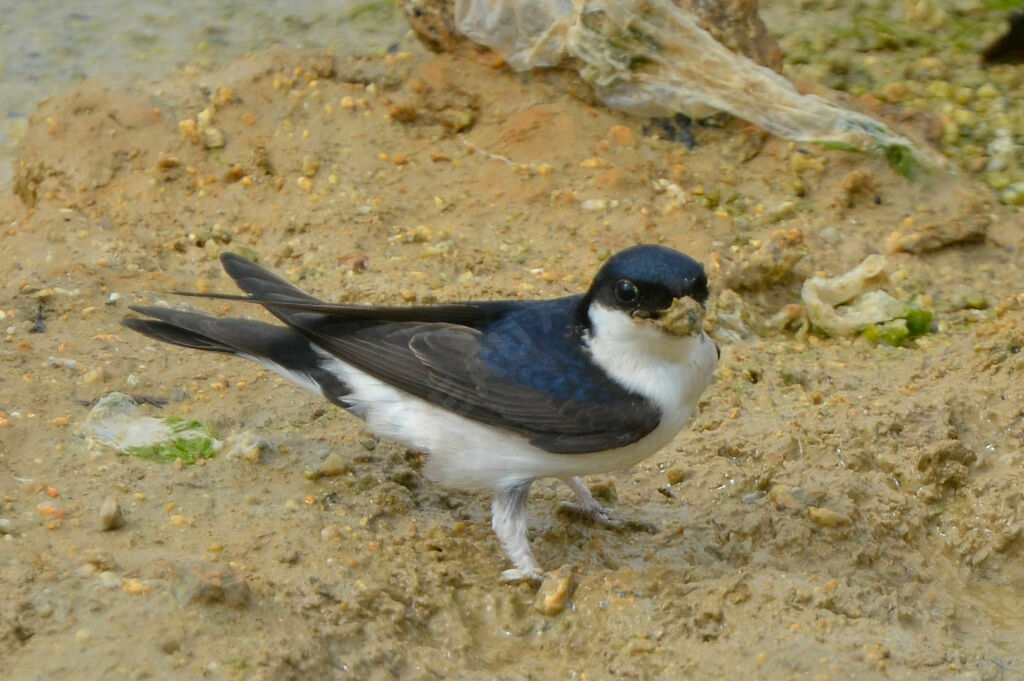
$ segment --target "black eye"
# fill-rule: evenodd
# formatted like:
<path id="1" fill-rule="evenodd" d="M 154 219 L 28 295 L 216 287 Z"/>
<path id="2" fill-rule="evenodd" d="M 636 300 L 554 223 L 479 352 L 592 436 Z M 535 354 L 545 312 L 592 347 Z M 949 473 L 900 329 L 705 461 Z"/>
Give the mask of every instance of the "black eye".
<path id="1" fill-rule="evenodd" d="M 616 282 L 615 287 L 615 295 L 618 300 L 623 303 L 634 303 L 639 297 L 639 291 L 634 283 L 625 279 L 623 279 Z"/>

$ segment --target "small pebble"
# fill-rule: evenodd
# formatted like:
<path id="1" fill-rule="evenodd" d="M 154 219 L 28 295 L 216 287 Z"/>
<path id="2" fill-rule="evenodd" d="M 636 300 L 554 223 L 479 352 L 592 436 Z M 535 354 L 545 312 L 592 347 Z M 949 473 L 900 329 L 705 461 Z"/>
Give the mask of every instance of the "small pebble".
<path id="1" fill-rule="evenodd" d="M 999 196 L 1002 203 L 1008 205 L 1013 205 L 1017 206 L 1024 205 L 1024 182 L 1016 182 L 1011 184 L 1001 191 Z"/>
<path id="2" fill-rule="evenodd" d="M 159 649 L 164 653 L 169 655 L 177 652 L 180 648 L 180 643 L 177 639 L 169 638 L 162 641 L 159 645 Z"/>
<path id="3" fill-rule="evenodd" d="M 253 464 L 264 462 L 272 455 L 275 450 L 273 443 L 253 432 L 247 431 L 228 436 L 224 448 L 227 457 L 233 459 L 242 459 Z"/>
<path id="4" fill-rule="evenodd" d="M 125 593 L 135 596 L 145 595 L 150 592 L 150 587 L 138 579 L 128 579 L 123 582 L 122 591 Z"/>
<path id="5" fill-rule="evenodd" d="M 963 296 L 962 302 L 963 308 L 978 310 L 983 310 L 989 308 L 989 303 L 986 297 L 978 291 L 972 291 Z"/>
<path id="6" fill-rule="evenodd" d="M 203 604 L 223 603 L 235 607 L 246 607 L 251 600 L 251 590 L 244 574 L 229 568 L 217 566 L 206 563 L 199 563 L 193 565 L 176 567 L 176 581 L 173 587 L 173 592 L 182 605 L 198 603 Z"/>
<path id="7" fill-rule="evenodd" d="M 573 576 L 570 566 L 563 566 L 557 570 L 544 575 L 543 581 L 537 593 L 534 606 L 536 611 L 547 616 L 555 616 L 564 610 L 568 602 L 573 586 Z"/>
<path id="8" fill-rule="evenodd" d="M 186 119 L 179 122 L 179 131 L 184 138 L 194 143 L 199 141 L 198 127 L 196 121 L 191 119 Z"/>
<path id="9" fill-rule="evenodd" d="M 991 83 L 987 82 L 979 87 L 975 92 L 975 96 L 979 98 L 988 99 L 999 97 L 999 90 Z"/>
<path id="10" fill-rule="evenodd" d="M 608 140 L 611 146 L 616 147 L 623 147 L 634 148 L 636 145 L 636 137 L 630 128 L 622 125 L 614 125 L 609 128 L 608 135 Z"/>
<path id="11" fill-rule="evenodd" d="M 202 145 L 208 149 L 217 149 L 226 146 L 226 139 L 224 134 L 220 129 L 213 127 L 202 128 L 202 130 L 199 135 Z"/>
<path id="12" fill-rule="evenodd" d="M 75 359 L 65 358 L 49 357 L 46 361 L 46 366 L 58 368 L 62 368 L 71 372 L 77 372 L 79 368 L 79 364 Z"/>
<path id="13" fill-rule="evenodd" d="M 906 83 L 897 81 L 889 84 L 883 89 L 883 95 L 888 102 L 892 103 L 899 103 L 906 97 L 909 91 L 908 87 Z"/>
<path id="14" fill-rule="evenodd" d="M 348 471 L 348 466 L 342 457 L 335 452 L 331 452 L 324 460 L 321 466 L 321 472 L 328 477 L 340 475 Z"/>
<path id="15" fill-rule="evenodd" d="M 813 506 L 808 508 L 808 514 L 812 522 L 820 526 L 827 527 L 836 527 L 849 524 L 851 519 L 837 512 L 827 508 Z"/>
<path id="16" fill-rule="evenodd" d="M 82 377 L 82 379 L 85 383 L 90 384 L 104 382 L 107 378 L 105 370 L 101 367 L 87 371 Z"/>
<path id="17" fill-rule="evenodd" d="M 99 581 L 104 587 L 112 589 L 121 588 L 123 585 L 123 579 L 113 571 L 109 570 L 103 570 L 97 576 Z"/>
<path id="18" fill-rule="evenodd" d="M 106 531 L 114 530 L 124 526 L 125 523 L 121 507 L 117 499 L 111 496 L 105 499 L 100 509 L 99 518 L 101 530 Z"/>
<path id="19" fill-rule="evenodd" d="M 321 539 L 324 541 L 340 541 L 342 537 L 340 530 L 337 525 L 332 524 L 324 527 L 321 531 Z"/>
<path id="20" fill-rule="evenodd" d="M 781 484 L 775 484 L 769 491 L 769 498 L 776 506 L 780 510 L 796 511 L 804 507 L 802 503 L 794 494 L 795 489 Z"/>
<path id="21" fill-rule="evenodd" d="M 930 83 L 927 88 L 927 92 L 930 97 L 946 100 L 951 99 L 953 95 L 953 89 L 950 82 L 937 80 Z"/>
<path id="22" fill-rule="evenodd" d="M 315 156 L 306 156 L 302 158 L 301 167 L 301 174 L 307 177 L 314 177 L 320 168 L 320 162 Z"/>

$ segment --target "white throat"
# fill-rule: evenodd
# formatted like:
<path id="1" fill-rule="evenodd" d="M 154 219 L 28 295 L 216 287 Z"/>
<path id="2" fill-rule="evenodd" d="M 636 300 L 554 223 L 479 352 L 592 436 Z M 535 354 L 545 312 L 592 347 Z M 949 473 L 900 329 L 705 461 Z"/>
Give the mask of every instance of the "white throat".
<path id="1" fill-rule="evenodd" d="M 586 339 L 593 361 L 624 387 L 648 399 L 662 410 L 662 418 L 674 422 L 685 422 L 696 405 L 699 397 L 710 381 L 718 358 L 714 344 L 703 332 L 693 336 L 675 336 L 660 330 L 653 325 L 635 323 L 627 313 L 594 303 L 588 311 L 591 323 L 591 330 Z"/>

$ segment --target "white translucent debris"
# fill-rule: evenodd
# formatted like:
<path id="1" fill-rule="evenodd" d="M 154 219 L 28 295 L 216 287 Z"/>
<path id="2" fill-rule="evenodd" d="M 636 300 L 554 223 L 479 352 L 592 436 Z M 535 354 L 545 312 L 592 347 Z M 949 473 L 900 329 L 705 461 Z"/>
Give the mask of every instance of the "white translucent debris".
<path id="1" fill-rule="evenodd" d="M 785 77 L 725 47 L 700 26 L 693 15 L 667 0 L 455 0 L 455 20 L 459 31 L 476 42 L 491 48 L 516 70 L 558 65 L 567 57 L 576 59 L 579 72 L 608 106 L 642 116 L 666 116 L 681 112 L 696 118 L 723 110 L 750 122 L 771 133 L 790 140 L 821 143 L 846 149 L 879 152 L 899 171 L 909 175 L 914 163 L 937 166 L 943 163 L 937 154 L 917 148 L 913 143 L 867 115 L 843 109 L 818 96 L 800 94 Z"/>
<path id="2" fill-rule="evenodd" d="M 851 335 L 857 333 L 874 324 L 888 321 L 906 316 L 907 306 L 879 288 L 886 280 L 886 257 L 876 254 L 868 257 L 857 267 L 839 276 L 831 278 L 812 277 L 804 282 L 801 294 L 806 315 L 812 324 L 833 336 Z"/>
<path id="3" fill-rule="evenodd" d="M 566 35 L 569 19 L 578 11 L 573 0 L 514 0 L 505 2 L 488 0 L 455 0 L 455 16 L 456 24 L 462 33 L 476 42 L 486 45 L 499 54 L 516 70 L 527 70 L 537 67 L 549 67 L 558 65 L 566 54 Z"/>
<path id="4" fill-rule="evenodd" d="M 198 421 L 174 417 L 159 418 L 140 415 L 138 405 L 130 396 L 114 391 L 100 399 L 91 410 L 83 425 L 82 431 L 93 443 L 110 447 L 119 452 L 162 462 L 172 462 L 179 458 L 185 463 L 193 463 L 199 458 L 211 458 L 220 450 L 221 442 L 214 437 L 209 426 Z"/>

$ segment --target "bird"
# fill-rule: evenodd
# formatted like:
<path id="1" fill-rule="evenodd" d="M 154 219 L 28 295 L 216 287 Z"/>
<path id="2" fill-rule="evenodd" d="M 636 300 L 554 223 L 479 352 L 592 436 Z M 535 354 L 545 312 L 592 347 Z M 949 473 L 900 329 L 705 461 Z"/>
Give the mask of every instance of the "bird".
<path id="1" fill-rule="evenodd" d="M 184 295 L 260 304 L 284 325 L 155 306 L 130 306 L 139 316 L 124 317 L 123 325 L 148 337 L 180 346 L 241 357 L 255 362 L 364 420 L 370 431 L 427 454 L 424 476 L 450 488 L 493 491 L 490 523 L 512 567 L 500 573 L 504 582 L 541 581 L 544 574 L 529 545 L 526 505 L 531 484 L 538 478 L 560 478 L 577 497 L 576 513 L 613 527 L 620 523 L 596 500 L 579 477 L 628 468 L 658 451 L 681 431 L 697 409 L 699 398 L 711 381 L 721 352 L 703 328 L 709 281 L 701 264 L 684 253 L 658 245 L 636 245 L 606 258 L 585 293 L 544 300 L 495 300 L 412 306 L 377 306 L 325 303 L 261 266 L 231 251 L 220 255 L 221 264 L 245 295 L 189 292 Z"/>

